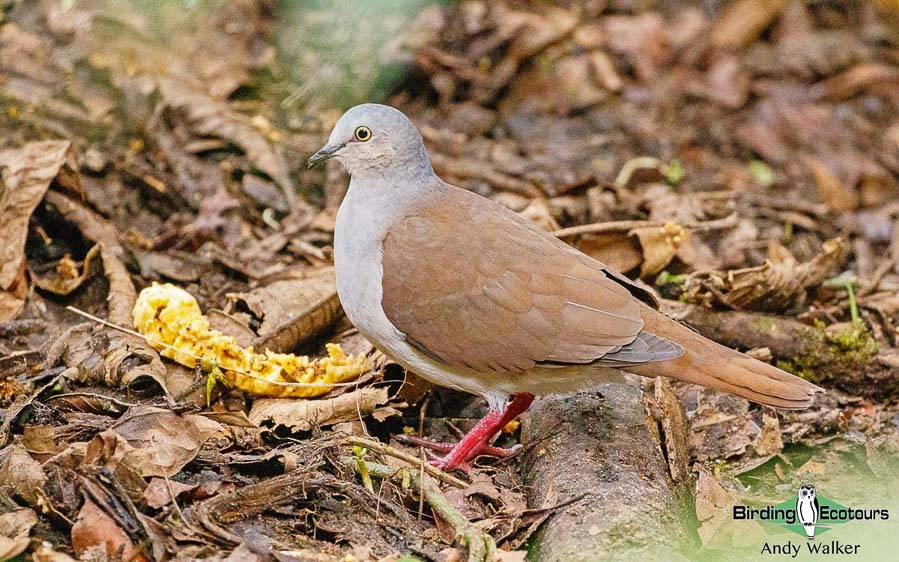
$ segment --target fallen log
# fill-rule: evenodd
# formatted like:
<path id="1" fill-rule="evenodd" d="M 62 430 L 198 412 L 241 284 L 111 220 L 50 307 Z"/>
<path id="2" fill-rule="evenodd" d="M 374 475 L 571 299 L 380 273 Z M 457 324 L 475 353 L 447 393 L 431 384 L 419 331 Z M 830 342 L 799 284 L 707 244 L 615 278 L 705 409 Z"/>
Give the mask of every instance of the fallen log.
<path id="1" fill-rule="evenodd" d="M 778 366 L 822 386 L 835 386 L 852 394 L 879 397 L 895 396 L 899 389 L 899 354 L 880 349 L 870 333 L 861 326 L 848 323 L 825 327 L 804 324 L 790 318 L 742 311 L 718 311 L 699 306 L 666 302 L 666 313 L 691 326 L 704 336 L 727 346 L 742 350 L 767 348 Z"/>
<path id="2" fill-rule="evenodd" d="M 522 438 L 526 448 L 522 466 L 529 492 L 529 505 L 535 508 L 557 505 L 580 496 L 579 500 L 555 510 L 532 539 L 531 558 L 541 562 L 562 562 L 626 560 L 688 560 L 682 553 L 695 552 L 698 547 L 695 533 L 691 528 L 686 442 L 687 424 L 682 409 L 665 381 L 657 383 L 655 397 L 646 397 L 636 380 L 626 384 L 604 385 L 598 393 L 584 393 L 563 398 L 551 397 L 537 400 L 523 423 Z"/>

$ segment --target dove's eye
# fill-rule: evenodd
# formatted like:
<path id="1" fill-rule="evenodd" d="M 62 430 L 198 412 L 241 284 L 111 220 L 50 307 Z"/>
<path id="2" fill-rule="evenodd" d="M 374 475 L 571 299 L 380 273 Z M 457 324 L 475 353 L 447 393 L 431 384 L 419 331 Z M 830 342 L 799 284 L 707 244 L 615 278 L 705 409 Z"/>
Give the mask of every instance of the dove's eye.
<path id="1" fill-rule="evenodd" d="M 362 142 L 366 142 L 371 139 L 372 133 L 369 127 L 361 126 L 356 128 L 354 133 L 355 139 Z"/>

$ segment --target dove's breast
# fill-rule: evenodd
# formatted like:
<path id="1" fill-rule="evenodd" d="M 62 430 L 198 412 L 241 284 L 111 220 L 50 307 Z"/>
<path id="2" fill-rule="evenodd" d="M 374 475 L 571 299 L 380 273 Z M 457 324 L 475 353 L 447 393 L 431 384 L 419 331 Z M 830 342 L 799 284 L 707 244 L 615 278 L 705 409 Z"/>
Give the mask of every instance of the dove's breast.
<path id="1" fill-rule="evenodd" d="M 495 388 L 490 382 L 464 369 L 453 369 L 420 352 L 406 342 L 405 337 L 386 316 L 382 303 L 383 291 L 383 242 L 390 228 L 408 209 L 403 203 L 405 198 L 388 188 L 383 189 L 352 183 L 337 215 L 334 242 L 334 258 L 338 293 L 344 312 L 356 328 L 376 347 L 406 368 L 433 382 L 484 396 L 493 405 L 502 403 L 508 393 Z"/>

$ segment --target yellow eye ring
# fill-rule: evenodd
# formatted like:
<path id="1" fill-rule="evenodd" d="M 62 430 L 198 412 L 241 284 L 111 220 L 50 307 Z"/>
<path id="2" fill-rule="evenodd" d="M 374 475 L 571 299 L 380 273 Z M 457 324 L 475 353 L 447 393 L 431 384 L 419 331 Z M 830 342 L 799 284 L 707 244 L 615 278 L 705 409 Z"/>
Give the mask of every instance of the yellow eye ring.
<path id="1" fill-rule="evenodd" d="M 362 142 L 366 142 L 370 140 L 372 136 L 372 132 L 369 128 L 364 126 L 360 126 L 355 129 L 354 135 L 355 139 Z"/>

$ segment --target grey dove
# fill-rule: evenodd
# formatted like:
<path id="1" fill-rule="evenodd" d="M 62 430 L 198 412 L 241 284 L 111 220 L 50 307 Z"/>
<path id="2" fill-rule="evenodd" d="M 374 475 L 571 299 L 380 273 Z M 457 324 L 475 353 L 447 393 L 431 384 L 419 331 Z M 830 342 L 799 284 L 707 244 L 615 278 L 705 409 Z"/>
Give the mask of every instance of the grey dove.
<path id="1" fill-rule="evenodd" d="M 711 341 L 659 312 L 653 297 L 619 273 L 571 247 L 498 203 L 442 181 L 433 170 L 420 132 L 403 113 L 386 105 L 362 104 L 347 111 L 336 124 L 326 145 L 309 159 L 310 166 L 331 158 L 341 162 L 352 178 L 337 215 L 334 248 L 338 296 L 348 318 L 377 348 L 406 368 L 435 383 L 484 396 L 490 412 L 436 464 L 447 470 L 467 467 L 470 460 L 484 451 L 503 452 L 489 444 L 505 425 L 529 407 L 535 395 L 570 393 L 617 377 L 622 370 L 645 376 L 664 376 L 728 392 L 775 408 L 797 409 L 809 406 L 819 388 L 807 381 Z"/>

